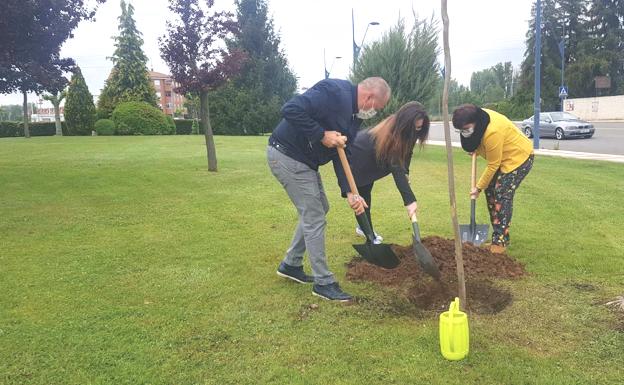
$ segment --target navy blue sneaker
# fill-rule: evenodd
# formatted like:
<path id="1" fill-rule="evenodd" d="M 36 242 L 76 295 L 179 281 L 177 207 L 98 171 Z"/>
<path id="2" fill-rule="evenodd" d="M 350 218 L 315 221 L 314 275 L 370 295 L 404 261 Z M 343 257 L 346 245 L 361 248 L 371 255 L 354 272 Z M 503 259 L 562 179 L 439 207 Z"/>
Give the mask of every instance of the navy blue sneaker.
<path id="1" fill-rule="evenodd" d="M 305 273 L 302 266 L 297 267 L 289 265 L 283 262 L 281 262 L 277 270 L 277 275 L 286 278 L 290 279 L 296 282 L 304 284 L 305 283 L 311 283 L 315 280 L 313 277 L 306 274 Z"/>
<path id="2" fill-rule="evenodd" d="M 321 285 L 315 284 L 312 291 L 313 295 L 329 300 L 344 302 L 349 302 L 353 298 L 347 293 L 342 290 L 337 282 L 326 285 Z"/>

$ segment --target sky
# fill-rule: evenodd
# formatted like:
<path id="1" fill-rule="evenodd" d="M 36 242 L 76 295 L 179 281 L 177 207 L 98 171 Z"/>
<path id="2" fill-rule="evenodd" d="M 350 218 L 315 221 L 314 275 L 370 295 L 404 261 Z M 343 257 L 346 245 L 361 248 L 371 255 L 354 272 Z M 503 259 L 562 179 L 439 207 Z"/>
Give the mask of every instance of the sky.
<path id="1" fill-rule="evenodd" d="M 347 78 L 352 61 L 352 8 L 354 13 L 355 42 L 360 45 L 369 22 L 379 22 L 376 26 L 369 26 L 363 45 L 377 40 L 402 17 L 410 25 L 413 20 L 413 10 L 421 19 L 433 17 L 440 19 L 440 0 L 307 0 L 268 0 L 270 14 L 273 19 L 275 28 L 281 38 L 281 47 L 298 79 L 300 89 L 311 86 L 324 77 L 324 51 L 328 70 L 334 78 Z M 448 0 L 450 26 L 451 76 L 468 87 L 472 72 L 488 68 L 500 62 L 511 61 L 515 67 L 519 67 L 525 52 L 525 40 L 533 0 Z M 67 41 L 61 49 L 62 57 L 73 57 L 80 67 L 92 94 L 98 95 L 112 67 L 109 57 L 114 53 L 113 37 L 117 34 L 118 17 L 120 13 L 119 0 L 109 0 L 99 7 L 94 22 L 83 21 L 75 31 L 74 38 Z M 172 18 L 167 0 L 130 0 L 134 7 L 137 27 L 143 34 L 144 44 L 143 48 L 149 59 L 148 68 L 158 72 L 171 73 L 159 54 L 158 38 L 166 33 L 166 21 Z M 22 98 L 20 94 L 0 95 L 0 105 L 11 104 L 21 104 Z M 235 11 L 234 0 L 215 0 L 215 8 Z M 29 101 L 38 103 L 39 97 L 33 94 L 29 96 Z M 442 25 L 440 21 L 440 46 L 442 48 Z M 43 102 L 42 107 L 51 107 L 48 102 Z M 444 62 L 442 54 L 438 61 Z"/>

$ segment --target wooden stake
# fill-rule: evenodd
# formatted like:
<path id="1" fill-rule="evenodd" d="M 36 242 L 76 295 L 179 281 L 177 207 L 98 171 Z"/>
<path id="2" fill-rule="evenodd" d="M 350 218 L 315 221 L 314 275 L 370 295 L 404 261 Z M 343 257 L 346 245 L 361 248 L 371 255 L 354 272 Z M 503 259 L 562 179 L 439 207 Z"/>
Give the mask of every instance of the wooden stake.
<path id="1" fill-rule="evenodd" d="M 441 11 L 443 23 L 443 40 L 445 60 L 443 99 L 442 105 L 447 157 L 448 180 L 451 215 L 455 239 L 455 254 L 458 283 L 458 293 L 462 310 L 466 309 L 467 305 L 462 248 L 459 226 L 457 215 L 454 177 L 453 156 L 453 152 L 451 143 L 449 117 L 448 104 L 448 91 L 451 78 L 451 60 L 449 42 L 449 20 L 447 10 L 447 0 L 441 0 Z"/>

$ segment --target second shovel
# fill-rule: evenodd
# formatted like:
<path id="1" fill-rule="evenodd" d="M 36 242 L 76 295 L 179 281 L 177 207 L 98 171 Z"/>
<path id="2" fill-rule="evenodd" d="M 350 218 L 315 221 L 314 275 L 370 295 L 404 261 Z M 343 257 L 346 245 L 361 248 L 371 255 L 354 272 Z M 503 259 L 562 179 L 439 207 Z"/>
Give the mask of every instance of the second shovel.
<path id="1" fill-rule="evenodd" d="M 411 217 L 413 232 L 413 252 L 421 267 L 424 271 L 438 281 L 440 278 L 440 271 L 435 263 L 431 254 L 428 250 L 421 242 L 419 227 L 416 214 Z"/>
<path id="2" fill-rule="evenodd" d="M 489 225 L 485 224 L 476 224 L 475 216 L 476 206 L 476 197 L 471 196 L 471 208 L 470 225 L 460 225 L 461 242 L 469 242 L 477 246 L 482 244 L 488 237 Z M 476 153 L 472 153 L 471 178 L 471 186 L 474 190 L 476 186 Z"/>

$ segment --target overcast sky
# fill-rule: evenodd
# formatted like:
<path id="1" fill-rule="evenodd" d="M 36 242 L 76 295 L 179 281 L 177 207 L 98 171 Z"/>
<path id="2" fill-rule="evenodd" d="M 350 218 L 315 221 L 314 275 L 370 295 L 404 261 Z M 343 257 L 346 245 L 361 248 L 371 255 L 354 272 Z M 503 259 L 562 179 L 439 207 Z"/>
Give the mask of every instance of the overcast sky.
<path id="1" fill-rule="evenodd" d="M 355 40 L 359 45 L 369 22 L 376 21 L 381 25 L 369 27 L 364 44 L 377 40 L 402 16 L 409 23 L 413 20 L 412 7 L 421 18 L 435 17 L 440 20 L 440 0 L 434 0 L 312 0 L 269 0 L 269 8 L 276 30 L 280 33 L 283 49 L 291 67 L 299 79 L 299 88 L 309 87 L 324 77 L 323 51 L 326 51 L 327 67 L 331 69 L 331 77 L 346 78 L 352 61 L 351 8 L 355 14 Z M 519 67 L 526 47 L 524 43 L 533 0 L 448 0 L 450 26 L 450 47 L 452 58 L 452 77 L 468 86 L 472 72 L 492 66 L 499 62 L 511 61 L 515 67 Z M 113 65 L 107 58 L 114 52 L 112 36 L 117 34 L 117 18 L 120 13 L 119 0 L 108 0 L 97 11 L 95 22 L 82 22 L 75 31 L 75 38 L 68 40 L 62 48 L 62 56 L 74 58 L 81 69 L 92 94 L 98 95 Z M 147 66 L 158 72 L 171 73 L 160 57 L 157 39 L 165 33 L 165 21 L 171 17 L 167 0 L 130 0 L 135 8 L 135 17 L 138 29 L 142 32 L 145 43 L 143 48 L 150 61 Z M 21 104 L 21 95 L 0 95 L 0 104 Z M 223 9 L 234 10 L 233 0 L 216 0 L 216 7 Z M 39 98 L 32 94 L 30 101 L 37 102 Z M 442 46 L 442 34 L 440 21 L 440 46 Z M 337 55 L 343 58 L 334 60 Z"/>

